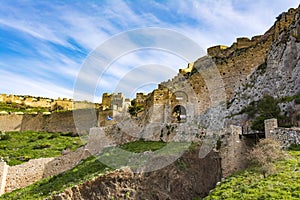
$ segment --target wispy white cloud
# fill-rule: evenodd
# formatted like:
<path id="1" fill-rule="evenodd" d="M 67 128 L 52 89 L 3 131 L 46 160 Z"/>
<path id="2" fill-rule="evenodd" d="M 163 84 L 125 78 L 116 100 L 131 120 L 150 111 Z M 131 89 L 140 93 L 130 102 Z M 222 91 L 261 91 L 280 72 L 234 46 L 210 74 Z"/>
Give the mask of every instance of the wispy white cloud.
<path id="1" fill-rule="evenodd" d="M 36 96 L 49 97 L 57 98 L 58 97 L 64 97 L 71 98 L 73 95 L 73 90 L 56 84 L 51 81 L 44 80 L 40 80 L 36 81 L 29 77 L 24 77 L 20 75 L 1 70 L 0 71 L 0 81 L 5 84 L 0 84 L 0 90 L 4 93 L 11 94 L 15 94 L 28 95 L 28 94 Z M 61 95 L 63 94 L 64 96 Z"/>
<path id="2" fill-rule="evenodd" d="M 81 1 L 71 2 L 56 1 L 51 4 L 41 1 L 22 1 L 18 3 L 7 1 L 1 2 L 0 13 L 0 29 L 4 31 L 0 36 L 0 77 L 1 85 L 0 92 L 17 93 L 25 93 L 51 97 L 62 96 L 70 97 L 81 66 L 88 54 L 116 34 L 136 28 L 151 27 L 159 27 L 175 30 L 196 41 L 204 50 L 210 46 L 218 44 L 230 45 L 239 36 L 251 36 L 264 33 L 274 22 L 276 16 L 290 7 L 295 7 L 299 4 L 293 0 L 256 1 L 244 0 L 236 0 L 168 1 L 164 2 L 156 1 L 130 2 L 132 1 L 103 1 L 99 3 L 95 1 L 85 2 Z M 103 90 L 94 92 L 112 92 L 115 88 L 118 81 L 136 67 L 149 64 L 157 64 L 181 68 L 186 66 L 187 62 L 176 56 L 165 52 L 156 54 L 144 52 L 126 54 L 118 58 L 109 68 L 105 76 L 101 77 L 100 84 Z M 136 44 L 129 39 L 115 44 L 105 49 L 105 56 L 112 57 L 127 48 L 133 49 Z M 99 75 L 88 73 L 81 77 L 87 82 L 98 80 Z M 168 45 L 180 47 L 185 46 L 178 41 Z M 164 41 L 156 41 L 158 45 L 163 45 Z M 149 71 L 149 75 L 153 76 Z"/>

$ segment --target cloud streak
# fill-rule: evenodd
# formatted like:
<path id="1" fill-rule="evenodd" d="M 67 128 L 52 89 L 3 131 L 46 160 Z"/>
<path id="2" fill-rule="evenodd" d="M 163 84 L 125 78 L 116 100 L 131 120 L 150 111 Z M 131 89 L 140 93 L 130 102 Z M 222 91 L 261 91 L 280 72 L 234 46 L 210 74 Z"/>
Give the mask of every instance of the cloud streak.
<path id="1" fill-rule="evenodd" d="M 264 33 L 275 21 L 275 17 L 290 7 L 295 7 L 299 4 L 293 0 L 255 1 L 245 0 L 239 1 L 235 0 L 170 1 L 103 1 L 99 2 L 95 1 L 60 1 L 56 0 L 49 2 L 48 1 L 18 1 L 18 3 L 10 1 L 2 1 L 0 9 L 0 93 L 12 93 L 54 97 L 72 97 L 73 87 L 81 67 L 88 55 L 101 44 L 116 34 L 137 28 L 156 27 L 171 29 L 180 32 L 194 40 L 205 49 L 210 46 L 218 44 L 230 45 L 239 36 L 251 36 Z M 187 64 L 165 53 L 160 55 L 151 53 L 145 51 L 126 55 L 114 63 L 114 67 L 112 67 L 101 81 L 104 88 L 96 91 L 97 95 L 103 92 L 114 92 L 113 82 L 119 80 L 137 66 L 152 64 L 181 68 Z M 107 55 L 113 55 L 123 44 L 117 44 L 115 49 L 107 49 Z M 87 81 L 94 76 L 86 74 Z M 180 41 L 172 45 L 181 46 Z"/>

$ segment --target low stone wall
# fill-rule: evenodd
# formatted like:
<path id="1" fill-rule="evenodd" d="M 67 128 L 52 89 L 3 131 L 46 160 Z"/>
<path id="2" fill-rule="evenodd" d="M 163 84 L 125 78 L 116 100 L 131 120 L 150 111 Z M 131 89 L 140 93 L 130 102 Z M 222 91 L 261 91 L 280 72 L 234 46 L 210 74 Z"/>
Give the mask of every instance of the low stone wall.
<path id="1" fill-rule="evenodd" d="M 300 129 L 298 128 L 276 128 L 270 132 L 270 137 L 280 142 L 283 146 L 283 148 L 287 148 L 291 146 L 292 145 L 300 145 Z"/>
<path id="2" fill-rule="evenodd" d="M 56 158 L 52 160 L 46 164 L 42 175 L 41 178 L 45 178 L 62 173 L 73 168 L 82 160 L 87 158 L 91 155 L 87 149 L 84 148 L 86 147 L 80 147 L 82 148 L 78 148 L 75 152 L 71 152 L 67 154 Z"/>
<path id="3" fill-rule="evenodd" d="M 278 119 L 269 119 L 264 121 L 265 125 L 265 132 L 266 138 L 270 138 L 274 139 L 278 141 L 282 144 L 283 148 L 289 148 L 291 144 L 292 145 L 299 145 L 300 143 L 300 128 L 295 127 L 291 128 L 286 128 L 278 127 L 277 120 Z"/>
<path id="4" fill-rule="evenodd" d="M 7 166 L 7 171 L 6 178 L 4 178 L 5 174 L 2 169 L 2 181 L 1 188 L 5 185 L 4 189 L 5 188 L 3 192 L 9 192 L 13 190 L 25 187 L 41 179 L 43 175 L 44 171 L 45 164 L 52 160 L 54 158 L 41 158 L 39 159 L 34 159 L 20 165 L 12 166 Z"/>
<path id="5" fill-rule="evenodd" d="M 2 162 L 1 160 L 0 165 L 0 195 L 5 193 L 6 178 L 7 176 L 8 168 L 9 166 L 5 163 L 7 162 Z"/>

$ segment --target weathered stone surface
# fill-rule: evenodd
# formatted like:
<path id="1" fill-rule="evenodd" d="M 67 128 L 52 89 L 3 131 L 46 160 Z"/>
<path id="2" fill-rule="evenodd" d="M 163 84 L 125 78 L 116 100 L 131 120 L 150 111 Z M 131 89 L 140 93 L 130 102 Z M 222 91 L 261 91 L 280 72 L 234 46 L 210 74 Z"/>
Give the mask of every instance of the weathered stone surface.
<path id="1" fill-rule="evenodd" d="M 271 45 L 267 55 L 265 65 L 263 65 L 247 78 L 246 81 L 236 88 L 234 96 L 232 97 L 231 104 L 228 115 L 237 114 L 251 102 L 260 100 L 265 95 L 270 95 L 276 98 L 291 96 L 295 95 L 300 92 L 300 44 L 293 35 L 297 27 L 300 23 L 299 15 L 300 9 L 296 10 L 292 9 L 288 13 L 284 13 L 280 18 L 280 20 L 275 23 L 275 39 Z M 295 106 L 294 102 L 278 104 L 283 112 L 286 112 L 292 115 L 297 109 Z M 240 115 L 234 117 L 232 122 L 240 125 L 245 122 L 245 119 Z"/>
<path id="2" fill-rule="evenodd" d="M 19 165 L 13 166 L 8 167 L 6 178 L 6 179 L 1 181 L 5 181 L 5 192 L 9 192 L 13 190 L 25 187 L 41 179 L 42 179 L 45 168 L 45 165 L 50 162 L 54 158 L 41 158 L 37 159 L 33 159 L 28 162 Z"/>
<path id="3" fill-rule="evenodd" d="M 143 173 L 133 173 L 128 169 L 118 170 L 99 177 L 94 180 L 85 183 L 71 188 L 60 194 L 53 196 L 53 199 L 61 200 L 66 199 L 70 200 L 74 199 L 192 199 L 199 196 L 203 197 L 207 195 L 209 192 L 221 178 L 220 159 L 217 153 L 211 151 L 205 158 L 201 159 L 198 156 L 199 149 L 197 149 L 186 153 L 174 163 L 162 169 L 153 172 Z"/>
<path id="4" fill-rule="evenodd" d="M 18 115 L 14 114 L 4 115 L 0 115 L 0 130 L 9 131 L 25 131 L 29 130 L 51 132 L 61 132 L 84 133 L 88 133 L 90 128 L 98 125 L 97 117 L 95 115 L 94 119 L 90 109 L 81 109 L 83 110 L 69 111 L 63 112 L 53 113 L 49 115 L 43 115 L 42 113 L 36 114 L 30 114 Z M 75 124 L 73 115 L 76 115 L 76 120 L 77 124 Z"/>

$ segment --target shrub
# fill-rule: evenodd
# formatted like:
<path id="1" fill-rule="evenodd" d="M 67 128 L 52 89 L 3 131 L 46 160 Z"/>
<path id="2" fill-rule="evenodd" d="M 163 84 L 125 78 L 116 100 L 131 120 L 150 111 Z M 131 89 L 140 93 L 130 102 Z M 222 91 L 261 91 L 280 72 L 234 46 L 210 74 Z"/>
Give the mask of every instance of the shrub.
<path id="1" fill-rule="evenodd" d="M 275 169 L 274 168 L 274 162 L 284 159 L 286 155 L 282 149 L 280 143 L 272 139 L 262 139 L 249 153 L 248 159 L 249 159 L 251 163 L 257 166 L 259 171 L 266 177 L 267 176 L 274 173 Z"/>
<path id="2" fill-rule="evenodd" d="M 257 102 L 253 102 L 246 108 L 244 110 L 250 117 L 254 117 L 256 114 L 256 116 L 252 124 L 251 129 L 260 131 L 264 131 L 264 120 L 272 118 L 282 118 L 282 116 L 280 116 L 280 112 L 281 112 L 280 108 L 278 105 L 278 101 L 271 96 L 269 95 L 265 95 L 261 100 Z"/>
<path id="3" fill-rule="evenodd" d="M 67 132 L 63 132 L 59 135 L 67 137 L 76 137 L 79 135 L 77 133 Z"/>
<path id="4" fill-rule="evenodd" d="M 0 136 L 0 140 L 9 140 L 10 138 L 10 136 L 6 134 L 1 134 Z"/>
<path id="5" fill-rule="evenodd" d="M 39 134 L 38 139 L 44 139 L 46 137 L 42 135 L 40 135 Z"/>
<path id="6" fill-rule="evenodd" d="M 257 71 L 260 71 L 260 75 L 262 75 L 266 72 L 267 64 L 265 61 L 264 63 L 260 65 L 257 69 Z"/>
<path id="7" fill-rule="evenodd" d="M 291 146 L 290 144 L 289 150 L 300 151 L 300 145 L 292 144 Z M 299 162 L 299 164 L 300 164 L 300 163 Z"/>
<path id="8" fill-rule="evenodd" d="M 49 144 L 39 144 L 34 146 L 33 145 L 33 149 L 42 149 L 49 148 L 52 146 Z"/>

